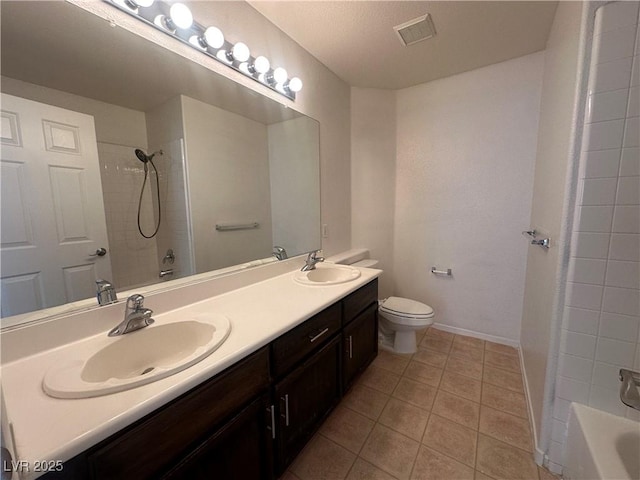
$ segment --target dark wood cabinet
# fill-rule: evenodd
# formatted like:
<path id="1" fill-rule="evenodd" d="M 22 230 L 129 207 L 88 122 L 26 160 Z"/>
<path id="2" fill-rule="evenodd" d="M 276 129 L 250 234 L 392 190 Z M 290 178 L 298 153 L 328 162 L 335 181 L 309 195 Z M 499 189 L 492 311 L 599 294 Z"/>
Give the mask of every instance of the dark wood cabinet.
<path id="1" fill-rule="evenodd" d="M 377 318 L 378 312 L 377 303 L 372 304 L 357 316 L 348 324 L 343 328 L 343 391 L 346 391 L 357 377 L 373 360 L 376 356 L 378 351 L 378 323 Z"/>
<path id="2" fill-rule="evenodd" d="M 271 434 L 268 430 L 271 420 L 268 400 L 269 396 L 265 394 L 260 397 L 243 409 L 223 426 L 189 453 L 173 468 L 160 478 L 164 480 L 175 480 L 179 479 L 192 480 L 229 479 L 272 479 L 272 443 Z"/>
<path id="3" fill-rule="evenodd" d="M 277 384 L 274 389 L 274 401 L 276 406 L 277 418 L 276 436 L 277 440 L 277 473 L 281 474 L 304 446 L 327 415 L 339 401 L 341 395 L 340 380 L 340 336 L 335 336 L 332 340 L 309 358 Z"/>
<path id="4" fill-rule="evenodd" d="M 151 479 L 192 479 L 231 478 L 270 480 L 283 473 L 338 402 L 344 391 L 377 355 L 377 280 L 375 279 L 342 300 L 328 307 L 259 350 L 207 381 L 133 424 L 66 462 L 62 471 L 45 475 L 47 479 L 87 479 L 96 480 L 120 478 Z"/>

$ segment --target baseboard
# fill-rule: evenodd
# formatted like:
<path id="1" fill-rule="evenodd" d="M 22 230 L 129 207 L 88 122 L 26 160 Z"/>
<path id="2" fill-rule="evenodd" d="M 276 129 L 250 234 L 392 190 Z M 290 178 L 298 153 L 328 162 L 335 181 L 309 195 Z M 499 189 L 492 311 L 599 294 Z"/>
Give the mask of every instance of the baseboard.
<path id="1" fill-rule="evenodd" d="M 501 344 L 510 346 L 515 348 L 519 348 L 519 344 L 517 341 L 503 337 L 485 334 L 471 330 L 461 328 L 457 327 L 453 327 L 445 324 L 434 323 L 433 326 L 437 329 L 465 336 L 469 336 Z"/>
<path id="2" fill-rule="evenodd" d="M 534 420 L 533 411 L 526 371 L 523 354 L 521 348 L 518 348 L 518 351 L 520 359 L 520 363 L 522 371 L 522 375 L 529 418 L 532 433 L 534 449 L 534 460 L 538 465 L 543 466 L 545 458 L 545 452 L 538 447 L 538 439 L 536 425 Z"/>

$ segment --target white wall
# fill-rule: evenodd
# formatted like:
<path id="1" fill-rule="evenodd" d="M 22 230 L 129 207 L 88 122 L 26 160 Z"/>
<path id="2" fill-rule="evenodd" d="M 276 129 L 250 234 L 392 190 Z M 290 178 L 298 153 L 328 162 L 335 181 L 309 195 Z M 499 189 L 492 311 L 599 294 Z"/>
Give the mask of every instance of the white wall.
<path id="1" fill-rule="evenodd" d="M 273 239 L 271 244 L 283 247 L 289 255 L 296 255 L 309 251 L 312 247 L 321 248 L 320 240 L 320 180 L 318 123 L 308 118 L 302 117 L 267 126 L 268 140 L 271 202 Z"/>
<path id="2" fill-rule="evenodd" d="M 397 294 L 430 304 L 436 312 L 435 322 L 457 329 L 469 330 L 499 340 L 517 343 L 520 335 L 527 243 L 520 233 L 529 225 L 542 74 L 543 54 L 537 53 L 397 92 L 397 156 L 394 243 L 394 270 Z M 429 272 L 432 266 L 453 269 L 453 278 L 438 277 Z"/>
<path id="3" fill-rule="evenodd" d="M 617 415 L 640 419 L 640 413 L 625 406 L 620 401 L 618 372 L 620 368 L 640 369 L 640 125 L 640 32 L 638 28 L 639 1 L 610 3 L 597 10 L 596 16 L 584 135 L 582 147 L 565 308 L 562 323 L 562 339 L 553 415 L 552 438 L 549 454 L 551 462 L 562 465 L 570 401 L 586 404 Z"/>
<path id="4" fill-rule="evenodd" d="M 383 269 L 384 273 L 379 280 L 379 297 L 383 298 L 394 295 L 393 251 L 396 163 L 396 91 L 373 89 L 365 89 L 352 87 L 351 92 L 351 187 L 352 247 L 357 248 L 369 248 L 371 257 L 380 261 L 377 267 Z"/>
<path id="5" fill-rule="evenodd" d="M 557 318 L 555 307 L 562 290 L 560 279 L 565 246 L 562 234 L 563 226 L 570 219 L 565 206 L 565 198 L 570 190 L 567 175 L 572 163 L 572 133 L 576 120 L 576 85 L 578 77 L 580 32 L 583 5 L 579 2 L 560 2 L 556 14 L 545 52 L 544 73 L 532 209 L 530 226 L 552 238 L 551 249 L 529 248 L 527 262 L 526 283 L 520 342 L 533 426 L 538 446 L 546 441 L 543 431 L 543 409 L 545 405 L 545 381 L 549 351 L 557 348 L 553 323 Z"/>
<path id="6" fill-rule="evenodd" d="M 193 243 L 196 273 L 205 272 L 270 256 L 272 251 L 271 209 L 267 127 L 260 123 L 182 95 L 183 116 L 185 129 L 185 152 L 189 171 L 198 173 L 188 175 L 189 192 L 193 234 Z M 258 222 L 260 228 L 232 231 L 216 231 L 215 224 L 244 224 Z"/>

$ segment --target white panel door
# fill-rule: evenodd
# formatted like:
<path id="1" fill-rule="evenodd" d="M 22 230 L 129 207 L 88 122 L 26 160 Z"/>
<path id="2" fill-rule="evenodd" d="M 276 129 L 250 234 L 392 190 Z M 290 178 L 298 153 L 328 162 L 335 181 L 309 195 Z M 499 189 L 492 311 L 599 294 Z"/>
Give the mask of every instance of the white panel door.
<path id="1" fill-rule="evenodd" d="M 95 292 L 95 280 L 99 278 L 112 278 L 94 124 L 91 116 L 8 95 L 1 94 L 1 146 L 0 171 L 2 209 L 0 234 L 2 317 L 58 305 L 93 296 Z M 103 256 L 94 255 L 101 247 L 108 252 Z"/>

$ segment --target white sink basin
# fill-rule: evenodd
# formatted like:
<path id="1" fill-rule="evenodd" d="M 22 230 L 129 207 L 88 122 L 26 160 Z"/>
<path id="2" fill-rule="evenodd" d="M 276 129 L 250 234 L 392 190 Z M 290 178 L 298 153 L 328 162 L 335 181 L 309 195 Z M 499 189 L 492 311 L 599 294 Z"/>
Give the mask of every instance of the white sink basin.
<path id="1" fill-rule="evenodd" d="M 95 337 L 89 341 L 95 343 L 95 349 L 86 346 L 82 350 L 93 352 L 84 358 L 78 358 L 53 366 L 46 374 L 43 381 L 43 390 L 50 396 L 58 398 L 84 398 L 104 395 L 126 390 L 159 380 L 183 370 L 202 360 L 218 348 L 229 335 L 231 328 L 229 320 L 223 315 L 200 314 L 191 319 L 163 324 L 159 321 L 148 327 L 121 336 L 114 339 L 103 336 Z"/>
<path id="2" fill-rule="evenodd" d="M 294 280 L 299 283 L 306 285 L 317 286 L 331 285 L 345 283 L 359 278 L 361 274 L 359 270 L 353 267 L 344 265 L 326 264 L 317 264 L 315 269 L 305 272 L 299 271 L 294 274 Z"/>

